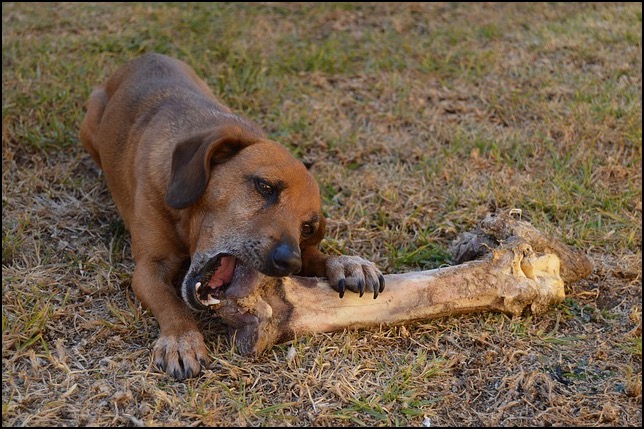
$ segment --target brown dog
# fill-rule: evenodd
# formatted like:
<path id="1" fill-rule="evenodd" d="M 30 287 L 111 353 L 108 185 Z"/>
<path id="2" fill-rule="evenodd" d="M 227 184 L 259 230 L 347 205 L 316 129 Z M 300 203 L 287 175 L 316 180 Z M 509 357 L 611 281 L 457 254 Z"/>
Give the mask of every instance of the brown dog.
<path id="1" fill-rule="evenodd" d="M 259 128 L 221 104 L 202 80 L 183 62 L 163 55 L 147 54 L 128 62 L 90 96 L 80 132 L 80 139 L 104 174 L 118 210 L 130 232 L 135 265 L 133 289 L 143 305 L 151 309 L 160 326 L 161 334 L 153 350 L 155 364 L 178 379 L 194 376 L 207 361 L 208 353 L 191 308 L 201 309 L 227 285 L 254 281 L 260 273 L 271 276 L 301 275 L 327 277 L 342 298 L 345 288 L 361 294 L 370 290 L 375 299 L 384 287 L 384 279 L 374 264 L 358 257 L 324 255 L 318 247 L 326 231 L 318 185 L 304 165 L 279 144 L 268 139 Z M 179 295 L 172 284 L 184 274 Z"/>

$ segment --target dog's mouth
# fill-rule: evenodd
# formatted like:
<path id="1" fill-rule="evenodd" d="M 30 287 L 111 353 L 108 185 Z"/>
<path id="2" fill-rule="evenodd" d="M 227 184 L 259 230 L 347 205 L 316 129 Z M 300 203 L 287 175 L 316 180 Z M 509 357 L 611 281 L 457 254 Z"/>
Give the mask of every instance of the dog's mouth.
<path id="1" fill-rule="evenodd" d="M 198 300 L 203 304 L 208 306 L 220 303 L 219 297 L 224 287 L 230 285 L 232 280 L 237 261 L 235 257 L 231 256 L 219 256 L 214 258 L 208 263 L 204 269 L 204 274 L 199 282 L 195 283 L 195 292 Z"/>
<path id="2" fill-rule="evenodd" d="M 209 260 L 193 275 L 186 276 L 182 286 L 182 294 L 185 301 L 195 309 L 202 310 L 217 307 L 227 295 L 243 296 L 253 289 L 258 282 L 259 273 L 246 265 L 242 260 L 229 254 L 219 254 Z"/>

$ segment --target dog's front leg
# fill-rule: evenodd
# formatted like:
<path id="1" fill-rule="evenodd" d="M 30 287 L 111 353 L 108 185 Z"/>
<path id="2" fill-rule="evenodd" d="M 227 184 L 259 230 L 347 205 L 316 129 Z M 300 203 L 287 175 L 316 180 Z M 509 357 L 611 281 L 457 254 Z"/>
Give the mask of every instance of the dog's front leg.
<path id="1" fill-rule="evenodd" d="M 147 258 L 136 262 L 133 283 L 133 288 L 137 297 L 152 313 L 160 325 L 161 334 L 154 347 L 153 356 L 155 364 L 160 368 L 179 380 L 197 375 L 208 360 L 208 353 L 203 336 L 199 330 L 195 319 L 190 309 L 178 296 L 172 284 L 172 278 L 178 267 L 178 262 L 174 263 L 168 260 L 152 259 Z"/>

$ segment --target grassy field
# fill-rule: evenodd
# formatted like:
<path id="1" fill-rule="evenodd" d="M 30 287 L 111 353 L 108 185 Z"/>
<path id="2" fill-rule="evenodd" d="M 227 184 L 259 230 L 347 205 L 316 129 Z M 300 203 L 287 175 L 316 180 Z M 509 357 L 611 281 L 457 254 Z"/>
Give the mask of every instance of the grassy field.
<path id="1" fill-rule="evenodd" d="M 524 4 L 420 3 L 210 3 L 120 4 L 2 3 L 2 426 L 154 425 L 325 426 L 331 425 L 642 426 L 642 3 L 534 3 Z M 229 107 L 250 117 L 312 167 L 321 188 L 329 223 L 325 250 L 360 255 L 376 262 L 385 273 L 432 269 L 449 262 L 448 246 L 458 234 L 475 226 L 490 206 L 521 209 L 534 226 L 588 253 L 595 267 L 590 278 L 566 286 L 567 299 L 543 316 L 510 317 L 491 313 L 441 319 L 395 327 L 306 336 L 276 347 L 259 358 L 242 357 L 233 349 L 217 319 L 203 315 L 201 321 L 213 362 L 200 377 L 177 383 L 151 366 L 150 349 L 159 332 L 155 319 L 140 304 L 130 288 L 133 268 L 129 237 L 118 217 L 103 177 L 77 139 L 88 93 L 126 60 L 150 51 L 173 55 L 191 64 Z"/>

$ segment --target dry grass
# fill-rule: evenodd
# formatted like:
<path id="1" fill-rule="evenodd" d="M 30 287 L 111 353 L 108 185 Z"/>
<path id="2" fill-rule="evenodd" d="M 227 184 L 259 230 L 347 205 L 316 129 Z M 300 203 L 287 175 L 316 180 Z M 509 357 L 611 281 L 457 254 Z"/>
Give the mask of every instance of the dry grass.
<path id="1" fill-rule="evenodd" d="M 642 3 L 421 4 L 293 3 L 217 4 L 64 4 L 3 3 L 2 326 L 3 426 L 221 425 L 260 426 L 388 425 L 581 426 L 641 426 L 642 170 Z M 592 277 L 567 287 L 568 299 L 544 316 L 513 318 L 495 314 L 443 319 L 413 325 L 303 337 L 255 359 L 241 357 L 232 348 L 221 325 L 205 315 L 201 319 L 214 362 L 202 376 L 179 384 L 151 367 L 150 350 L 159 327 L 132 294 L 129 238 L 117 216 L 101 175 L 76 139 L 85 100 L 92 88 L 124 61 L 147 50 L 168 53 L 191 63 L 229 106 L 250 116 L 312 166 L 323 191 L 330 226 L 325 248 L 370 257 L 388 273 L 433 268 L 448 262 L 447 247 L 456 234 L 475 225 L 490 204 L 521 208 L 535 226 L 587 251 L 596 265 Z"/>

